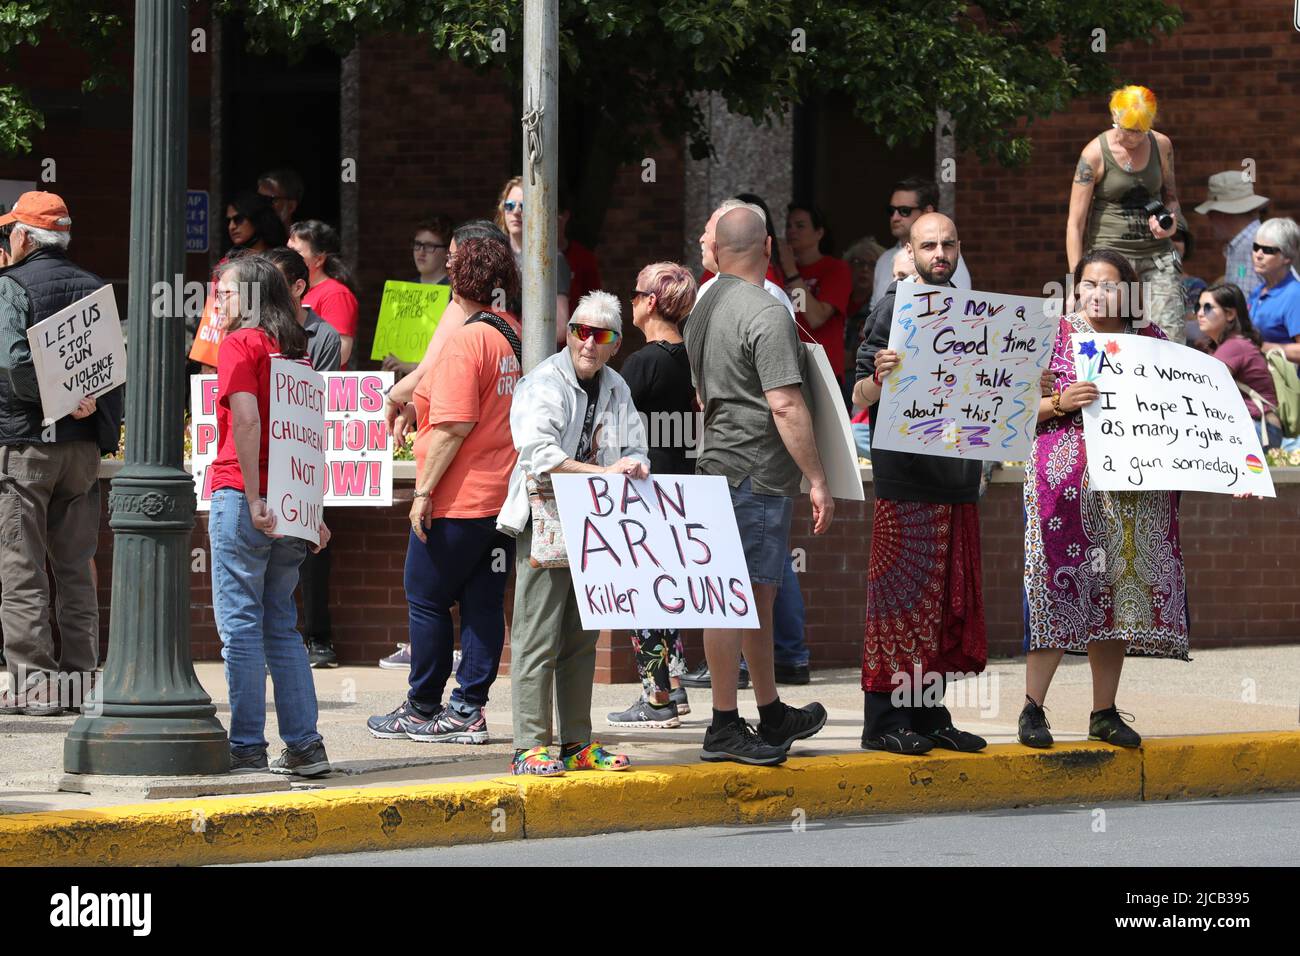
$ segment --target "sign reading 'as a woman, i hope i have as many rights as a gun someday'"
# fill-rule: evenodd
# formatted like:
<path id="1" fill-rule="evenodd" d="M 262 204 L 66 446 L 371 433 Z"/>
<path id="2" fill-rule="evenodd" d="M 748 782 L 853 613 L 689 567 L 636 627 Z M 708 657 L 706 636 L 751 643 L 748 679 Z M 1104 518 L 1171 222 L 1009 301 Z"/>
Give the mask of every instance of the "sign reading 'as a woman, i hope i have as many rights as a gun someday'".
<path id="1" fill-rule="evenodd" d="M 873 447 L 896 451 L 991 461 L 1024 460 L 1035 432 L 1041 373 L 1050 355 L 1059 318 L 1049 311 L 1047 300 L 906 282 L 898 283 L 888 348 L 900 353 L 900 365 L 885 380 L 873 434 Z"/>

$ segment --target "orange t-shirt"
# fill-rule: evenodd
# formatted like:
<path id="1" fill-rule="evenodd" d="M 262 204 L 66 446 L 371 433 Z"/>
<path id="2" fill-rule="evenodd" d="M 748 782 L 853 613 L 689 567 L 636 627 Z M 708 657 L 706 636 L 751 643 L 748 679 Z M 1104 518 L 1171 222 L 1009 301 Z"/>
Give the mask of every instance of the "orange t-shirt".
<path id="1" fill-rule="evenodd" d="M 496 516 L 503 506 L 516 457 L 509 421 L 512 398 L 521 370 L 510 344 L 498 330 L 483 321 L 459 328 L 440 353 L 418 390 L 428 395 L 428 411 L 422 418 L 414 447 L 418 475 L 422 472 L 432 430 L 442 422 L 476 422 L 431 494 L 432 518 L 478 518 Z M 511 315 L 502 315 L 520 335 L 520 325 Z"/>

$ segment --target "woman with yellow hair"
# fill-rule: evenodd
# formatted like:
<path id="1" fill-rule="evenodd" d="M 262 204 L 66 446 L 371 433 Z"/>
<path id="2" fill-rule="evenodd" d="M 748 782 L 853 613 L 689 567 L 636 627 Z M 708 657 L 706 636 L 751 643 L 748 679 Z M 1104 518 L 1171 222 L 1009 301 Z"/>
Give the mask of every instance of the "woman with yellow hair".
<path id="1" fill-rule="evenodd" d="M 1181 262 L 1172 244 L 1179 213 L 1171 139 L 1152 128 L 1157 114 L 1156 94 L 1144 87 L 1128 85 L 1113 92 L 1109 103 L 1112 126 L 1087 144 L 1080 156 L 1073 181 L 1067 225 L 1066 248 L 1069 268 L 1072 272 L 1086 252 L 1107 247 L 1124 255 L 1138 272 L 1144 318 L 1157 324 L 1170 340 L 1183 343 L 1185 333 Z"/>

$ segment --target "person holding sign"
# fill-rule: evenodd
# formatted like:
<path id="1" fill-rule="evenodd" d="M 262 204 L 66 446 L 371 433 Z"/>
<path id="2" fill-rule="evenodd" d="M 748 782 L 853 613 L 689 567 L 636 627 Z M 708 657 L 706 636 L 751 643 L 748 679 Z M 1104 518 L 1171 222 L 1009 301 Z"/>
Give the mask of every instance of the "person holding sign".
<path id="1" fill-rule="evenodd" d="M 391 713 L 369 718 L 368 728 L 373 737 L 443 743 L 480 744 L 489 741 L 484 709 L 497 674 L 505 638 L 504 594 L 515 541 L 495 528 L 516 458 L 509 427 L 512 399 L 521 369 L 520 325 L 512 315 L 488 309 L 495 289 L 516 296 L 520 282 L 513 258 L 503 245 L 488 239 L 470 239 L 459 245 L 449 264 L 454 300 L 471 317 L 454 335 L 428 374 L 427 394 L 415 447 L 417 478 L 412 501 L 404 584 L 409 607 L 410 665 L 408 696 Z M 444 707 L 443 693 L 452 668 L 455 631 L 451 610 L 459 605 L 462 649 L 456 687 Z"/>
<path id="2" fill-rule="evenodd" d="M 28 192 L 21 195 L 10 213 L 0 218 L 0 228 L 12 224 L 9 255 L 0 255 L 0 265 L 8 266 L 0 276 L 0 517 L 6 540 L 0 552 L 0 581 L 5 665 L 13 680 L 0 697 L 0 713 L 50 717 L 80 706 L 98 663 L 99 617 L 92 565 L 97 546 L 100 517 L 99 459 L 118 448 L 123 406 L 122 388 L 81 401 L 75 410 L 47 427 L 26 330 L 103 288 L 105 282 L 74 264 L 66 253 L 71 240 L 71 218 L 62 199 L 51 192 Z M 47 559 L 58 590 L 57 612 L 61 650 L 56 658 L 51 625 Z"/>
<path id="3" fill-rule="evenodd" d="M 697 472 L 726 477 L 758 609 L 759 629 L 705 629 L 704 644 L 714 697 L 713 718 L 702 745 L 701 760 L 766 765 L 783 763 L 791 744 L 819 733 L 828 715 L 819 702 L 797 710 L 781 701 L 776 689 L 773 637 L 773 605 L 789 560 L 788 540 L 794 500 L 803 476 L 809 479 L 815 534 L 825 533 L 833 518 L 834 504 L 815 440 L 809 406 L 803 387 L 810 371 L 788 311 L 762 288 L 772 246 L 764 220 L 750 206 L 728 210 L 718 219 L 711 252 L 721 271 L 707 292 L 699 297 L 685 327 L 685 339 L 696 389 L 705 415 Z M 748 663 L 760 716 L 757 732 L 739 715 L 736 692 L 741 648 Z"/>
<path id="4" fill-rule="evenodd" d="M 1024 505 L 1026 518 L 1024 579 L 1026 670 L 1026 701 L 1019 718 L 1019 741 L 1029 747 L 1051 747 L 1053 740 L 1043 707 L 1054 674 L 1065 653 L 1087 653 L 1093 675 L 1093 702 L 1088 737 L 1123 747 L 1138 747 L 1142 741 L 1114 705 L 1124 660 L 1126 655 L 1188 660 L 1188 621 L 1185 574 L 1178 531 L 1177 494 L 1169 491 L 1099 491 L 1091 488 L 1081 409 L 1099 400 L 1097 384 L 1077 378 L 1071 334 L 1097 332 L 1165 337 L 1158 325 L 1132 322 L 1125 291 L 1137 287 L 1138 276 L 1125 255 L 1101 248 L 1081 257 L 1074 271 L 1074 284 L 1081 310 L 1061 318 L 1049 370 L 1055 377 L 1055 390 L 1040 401 L 1036 439 L 1025 467 Z"/>
<path id="5" fill-rule="evenodd" d="M 517 383 L 509 422 L 518 459 L 496 527 L 516 537 L 516 577 L 511 637 L 514 740 L 513 774 L 553 776 L 568 770 L 625 770 L 630 762 L 625 755 L 606 752 L 591 736 L 591 699 L 595 672 L 597 631 L 584 630 L 562 539 L 557 541 L 546 528 L 555 520 L 549 474 L 621 474 L 644 479 L 649 473 L 645 433 L 625 380 L 607 364 L 621 346 L 622 324 L 618 299 L 605 292 L 592 292 L 579 303 L 569 324 L 569 347 L 543 361 Z M 551 758 L 552 713 L 559 712 L 560 759 Z"/>
<path id="6" fill-rule="evenodd" d="M 321 776 L 331 769 L 317 724 L 318 707 L 305 645 L 298 631 L 294 593 L 308 545 L 302 538 L 276 535 L 277 516 L 267 504 L 269 447 L 275 423 L 270 418 L 272 357 L 302 360 L 306 352 L 306 336 L 296 317 L 297 307 L 280 272 L 262 257 L 249 255 L 231 261 L 219 274 L 215 306 L 228 331 L 218 357 L 218 454 L 210 466 L 213 492 L 208 532 L 212 550 L 213 610 L 222 644 L 231 706 L 230 737 L 232 772 L 270 771 L 301 776 Z M 279 732 L 285 744 L 283 755 L 267 766 L 265 681 L 268 668 L 272 679 Z M 241 290 L 257 288 L 260 293 L 257 307 L 241 301 Z M 321 520 L 319 546 L 328 545 L 329 530 Z"/>
<path id="7" fill-rule="evenodd" d="M 882 381 L 899 368 L 899 353 L 888 348 L 899 282 L 893 281 L 866 321 L 869 332 L 858 353 L 853 403 L 869 408 L 871 417 L 872 461 L 876 497 L 868 572 L 862 684 L 864 695 L 863 748 L 910 755 L 928 752 L 935 747 L 973 753 L 986 747 L 985 739 L 955 728 L 941 697 L 949 675 L 981 672 L 988 658 L 982 595 L 982 570 L 978 509 L 980 464 L 978 460 L 896 452 L 876 446 Z M 927 213 L 913 222 L 908 243 L 913 266 L 924 285 L 950 286 L 961 250 L 955 223 L 939 213 Z"/>

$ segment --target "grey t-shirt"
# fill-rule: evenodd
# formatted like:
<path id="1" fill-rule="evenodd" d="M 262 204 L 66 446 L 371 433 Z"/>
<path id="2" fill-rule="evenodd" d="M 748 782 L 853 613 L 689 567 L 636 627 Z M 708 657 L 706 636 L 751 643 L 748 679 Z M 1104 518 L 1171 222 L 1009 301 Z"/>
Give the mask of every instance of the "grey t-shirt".
<path id="1" fill-rule="evenodd" d="M 697 464 L 698 473 L 725 476 L 734 488 L 750 476 L 755 493 L 793 497 L 799 493 L 802 474 L 784 445 L 763 392 L 788 385 L 803 385 L 804 399 L 812 407 L 806 386 L 806 356 L 787 310 L 763 288 L 724 273 L 700 301 L 683 327 L 694 382 L 704 407 L 704 432 Z"/>

